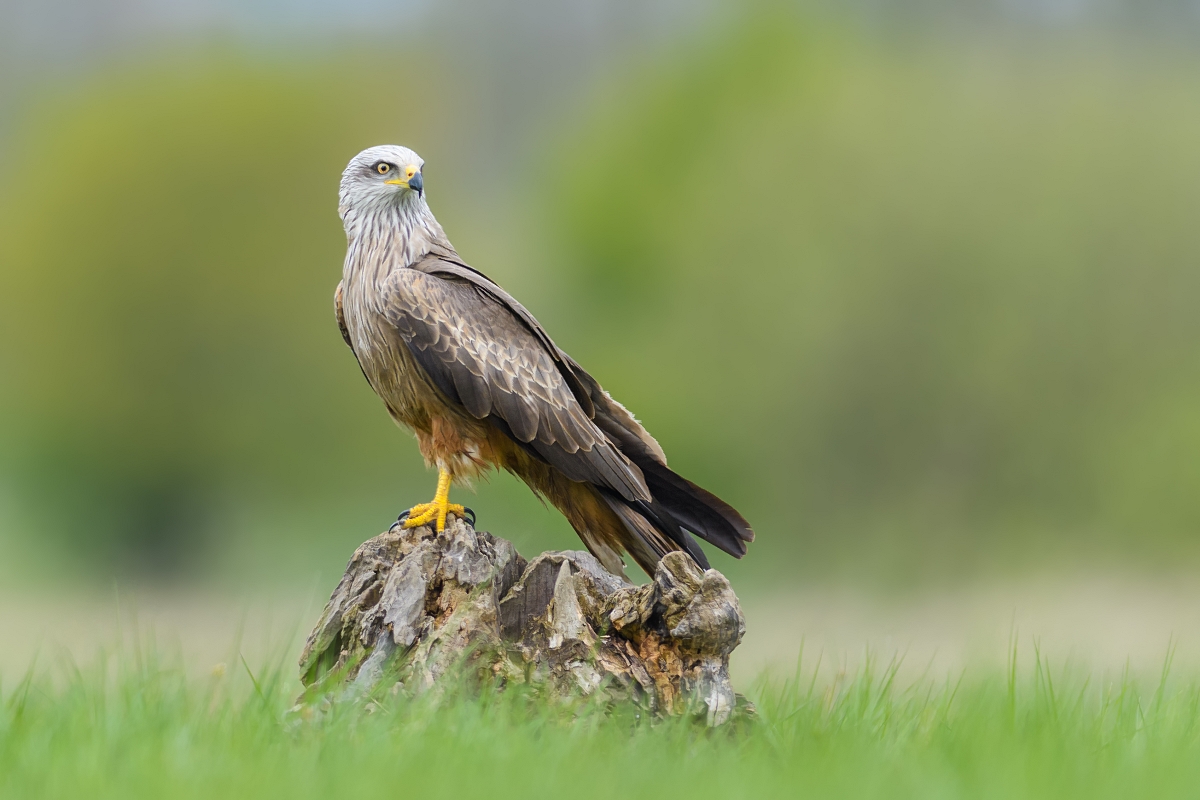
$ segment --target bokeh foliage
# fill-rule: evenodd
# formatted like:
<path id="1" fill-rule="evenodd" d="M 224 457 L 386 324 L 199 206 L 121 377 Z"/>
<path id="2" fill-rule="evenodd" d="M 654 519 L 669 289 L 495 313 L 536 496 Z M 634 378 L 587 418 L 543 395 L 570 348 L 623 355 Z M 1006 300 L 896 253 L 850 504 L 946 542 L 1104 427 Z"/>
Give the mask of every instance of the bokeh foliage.
<path id="1" fill-rule="evenodd" d="M 377 83 L 346 80 L 334 71 L 257 64 L 228 53 L 207 54 L 142 68 L 117 70 L 34 109 L 5 193 L 3 216 L 3 337 L 6 415 L 12 422 L 12 456 L 19 487 L 51 529 L 78 528 L 80 544 L 110 542 L 130 556 L 177 560 L 185 543 L 201 536 L 224 501 L 241 504 L 261 497 L 305 506 L 308 494 L 320 487 L 326 499 L 359 487 L 379 470 L 389 429 L 368 424 L 377 413 L 332 322 L 332 289 L 339 277 L 345 241 L 336 214 L 336 180 L 347 154 L 399 130 L 420 139 L 419 121 L 395 119 L 397 104 L 379 102 L 377 91 L 406 76 L 385 64 L 370 65 L 382 73 Z M 358 476 L 345 471 L 354 462 L 364 465 Z"/>
<path id="2" fill-rule="evenodd" d="M 1117 41 L 888 40 L 772 15 L 611 77 L 540 159 L 542 176 L 521 229 L 490 237 L 465 209 L 472 182 L 449 162 L 486 131 L 464 125 L 451 70 L 338 58 L 262 63 L 224 50 L 112 70 L 83 87 L 50 91 L 29 112 L 0 189 L 0 416 L 4 467 L 34 531 L 54 531 L 82 552 L 169 562 L 199 558 L 221 531 L 254 532 L 271 549 L 298 546 L 260 520 L 339 520 L 338 546 L 359 542 L 404 501 L 422 500 L 428 489 L 412 444 L 391 429 L 332 327 L 330 301 L 344 246 L 333 203 L 337 175 L 349 154 L 391 139 L 414 145 L 432 165 L 432 204 L 468 260 L 525 296 L 556 338 L 648 423 L 681 471 L 737 503 L 761 532 L 751 559 L 736 568 L 783 576 L 802 563 L 816 570 L 878 552 L 893 566 L 940 559 L 956 567 L 1008 547 L 1019 561 L 1035 562 L 1051 545 L 1088 553 L 1178 555 L 1200 527 L 1200 230 L 1200 56 Z M 550 514 L 525 523 L 525 489 L 501 481 L 473 503 L 507 537 L 527 523 L 539 545 L 575 546 Z M 394 101 L 400 83 L 421 85 L 420 106 Z M 229 519 L 258 508 L 240 528 Z M 320 550 L 335 564 L 346 551 Z"/>
<path id="3" fill-rule="evenodd" d="M 1076 553 L 1191 550 L 1200 526 L 1200 230 L 1200 112 L 1195 55 L 1116 41 L 1052 41 L 1019 49 L 997 41 L 895 43 L 809 30 L 775 18 L 665 67 L 665 78 L 623 82 L 582 139 L 563 149 L 569 175 L 558 224 L 583 297 L 598 297 L 578 349 L 648 420 L 690 472 L 731 487 L 769 533 L 858 557 L 869 541 L 922 558 L 962 559 L 988 539 L 1016 541 L 1030 563 L 1056 543 Z"/>

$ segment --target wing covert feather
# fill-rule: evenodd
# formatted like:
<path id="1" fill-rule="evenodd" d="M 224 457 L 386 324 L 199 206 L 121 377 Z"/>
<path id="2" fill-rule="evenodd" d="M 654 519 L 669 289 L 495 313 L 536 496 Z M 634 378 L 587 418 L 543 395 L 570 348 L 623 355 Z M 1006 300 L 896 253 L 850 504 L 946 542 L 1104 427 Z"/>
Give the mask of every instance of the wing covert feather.
<path id="1" fill-rule="evenodd" d="M 512 435 L 573 480 L 595 482 L 631 500 L 651 498 L 640 469 L 626 458 L 589 416 L 543 339 L 503 302 L 472 282 L 455 276 L 446 277 L 412 269 L 400 269 L 390 276 L 384 288 L 384 314 L 406 343 L 411 354 L 445 396 L 460 403 L 476 419 L 501 418 Z"/>
<path id="2" fill-rule="evenodd" d="M 412 266 L 412 269 L 452 280 L 469 283 L 507 309 L 541 344 L 553 360 L 589 419 L 594 418 L 596 409 L 593 404 L 591 391 L 585 385 L 590 379 L 568 355 L 561 351 L 529 311 L 501 287 L 481 272 L 462 262 L 454 251 L 436 248 Z"/>

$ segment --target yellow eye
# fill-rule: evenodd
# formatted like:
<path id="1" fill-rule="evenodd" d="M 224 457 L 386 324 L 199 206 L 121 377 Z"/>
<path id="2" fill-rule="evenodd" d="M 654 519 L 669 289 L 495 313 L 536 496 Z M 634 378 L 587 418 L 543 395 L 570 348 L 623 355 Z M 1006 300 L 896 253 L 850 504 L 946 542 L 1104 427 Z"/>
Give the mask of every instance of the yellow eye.
<path id="1" fill-rule="evenodd" d="M 391 169 L 391 165 L 385 162 L 381 162 L 376 165 L 376 170 L 379 174 L 383 175 L 388 173 Z"/>

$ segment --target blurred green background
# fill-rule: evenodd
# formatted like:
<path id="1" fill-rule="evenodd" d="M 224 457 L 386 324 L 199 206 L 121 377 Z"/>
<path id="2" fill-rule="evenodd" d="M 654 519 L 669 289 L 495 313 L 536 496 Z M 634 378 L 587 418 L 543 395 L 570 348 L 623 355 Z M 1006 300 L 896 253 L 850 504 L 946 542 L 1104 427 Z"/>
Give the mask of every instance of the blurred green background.
<path id="1" fill-rule="evenodd" d="M 1200 562 L 1200 25 L 1186 3 L 859 3 L 848 8 L 625 2 L 482 4 L 97 3 L 4 4 L 0 94 L 0 575 L 6 581 L 294 582 L 337 575 L 352 549 L 434 488 L 412 440 L 392 425 L 337 334 L 331 304 L 344 250 L 335 191 L 344 162 L 369 144 L 404 142 L 427 159 L 430 203 L 462 255 L 522 299 L 558 340 L 659 437 L 675 468 L 738 506 L 759 532 L 747 560 L 713 559 L 741 585 L 789 587 L 819 576 L 894 585 L 1086 564 L 1185 573 Z M 503 474 L 465 498 L 485 527 L 530 551 L 578 546 L 567 524 Z"/>

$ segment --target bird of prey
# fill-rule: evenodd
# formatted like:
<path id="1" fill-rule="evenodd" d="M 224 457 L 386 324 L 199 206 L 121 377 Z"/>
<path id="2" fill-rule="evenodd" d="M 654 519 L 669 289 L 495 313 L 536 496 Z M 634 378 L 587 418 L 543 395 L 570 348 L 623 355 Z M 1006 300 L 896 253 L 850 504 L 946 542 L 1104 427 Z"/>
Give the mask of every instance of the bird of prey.
<path id="1" fill-rule="evenodd" d="M 423 160 L 407 147 L 388 145 L 369 148 L 351 159 L 340 182 L 339 211 L 349 241 L 342 279 L 335 292 L 337 322 L 365 377 L 396 423 L 413 431 L 426 462 L 440 471 L 435 498 L 400 515 L 405 528 L 433 524 L 440 533 L 449 514 L 462 515 L 468 510 L 448 500 L 452 480 L 468 481 L 494 466 L 513 473 L 563 513 L 587 547 L 610 572 L 623 575 L 623 550 L 649 575 L 665 553 L 682 549 L 704 569 L 709 563 L 692 534 L 739 558 L 755 535 L 746 520 L 731 506 L 671 470 L 661 447 L 643 426 L 552 340 L 534 317 L 505 290 L 461 259 L 430 210 L 424 189 Z"/>

